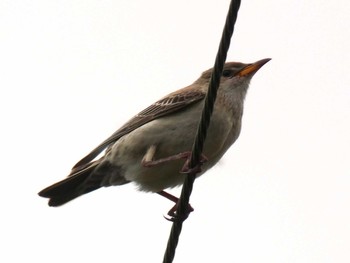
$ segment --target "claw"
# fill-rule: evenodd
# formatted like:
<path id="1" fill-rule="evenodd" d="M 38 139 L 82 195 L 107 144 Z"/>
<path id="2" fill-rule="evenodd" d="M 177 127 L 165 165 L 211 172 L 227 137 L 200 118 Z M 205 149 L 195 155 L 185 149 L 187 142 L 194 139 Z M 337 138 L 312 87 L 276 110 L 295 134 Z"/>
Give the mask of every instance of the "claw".
<path id="1" fill-rule="evenodd" d="M 178 206 L 179 199 L 176 197 L 164 191 L 161 191 L 157 193 L 175 203 L 175 204 L 169 211 L 167 215 L 170 217 L 164 216 L 163 216 L 165 219 L 172 222 L 177 221 L 182 221 L 186 220 L 190 213 L 194 211 L 194 210 L 190 204 L 188 204 L 187 210 L 185 214 L 186 215 L 178 216 L 176 213 Z"/>
<path id="2" fill-rule="evenodd" d="M 199 162 L 195 167 L 189 168 L 190 159 L 190 156 L 189 156 L 181 170 L 180 173 L 186 173 L 184 174 L 195 173 L 200 173 L 202 171 L 201 167 L 204 163 L 208 161 L 208 159 L 205 155 L 201 154 L 201 156 Z"/>
<path id="3" fill-rule="evenodd" d="M 173 208 L 169 210 L 168 214 L 166 214 L 170 217 L 164 216 L 163 216 L 165 219 L 172 222 L 179 221 L 183 222 L 184 221 L 188 218 L 189 214 L 194 211 L 194 210 L 189 203 L 187 209 L 187 210 L 185 214 L 180 216 L 181 215 L 177 215 L 176 212 L 178 205 L 177 203 Z"/>

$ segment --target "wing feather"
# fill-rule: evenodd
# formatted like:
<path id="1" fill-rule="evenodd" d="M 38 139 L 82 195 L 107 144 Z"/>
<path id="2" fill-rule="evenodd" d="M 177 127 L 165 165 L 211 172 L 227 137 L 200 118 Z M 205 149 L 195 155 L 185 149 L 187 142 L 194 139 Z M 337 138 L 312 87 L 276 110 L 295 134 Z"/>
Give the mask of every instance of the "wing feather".
<path id="1" fill-rule="evenodd" d="M 72 169 L 72 174 L 74 174 L 85 167 L 89 163 L 95 159 L 99 154 L 109 146 L 114 143 L 123 136 L 147 123 L 151 121 L 161 117 L 175 112 L 201 100 L 205 97 L 205 93 L 200 90 L 187 89 L 190 87 L 186 87 L 180 92 L 172 93 L 165 97 L 159 100 L 142 111 L 136 115 L 126 123 L 119 129 L 109 137 L 76 164 Z"/>

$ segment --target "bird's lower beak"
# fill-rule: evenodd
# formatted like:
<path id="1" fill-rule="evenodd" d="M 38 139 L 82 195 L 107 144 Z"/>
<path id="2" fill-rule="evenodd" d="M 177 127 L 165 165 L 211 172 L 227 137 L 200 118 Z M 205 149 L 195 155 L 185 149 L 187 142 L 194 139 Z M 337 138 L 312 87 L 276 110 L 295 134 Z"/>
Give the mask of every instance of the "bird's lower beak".
<path id="1" fill-rule="evenodd" d="M 265 58 L 267 59 L 263 59 L 256 62 L 248 65 L 241 70 L 236 74 L 241 77 L 249 75 L 253 75 L 254 74 L 265 64 L 272 59 L 270 58 Z"/>

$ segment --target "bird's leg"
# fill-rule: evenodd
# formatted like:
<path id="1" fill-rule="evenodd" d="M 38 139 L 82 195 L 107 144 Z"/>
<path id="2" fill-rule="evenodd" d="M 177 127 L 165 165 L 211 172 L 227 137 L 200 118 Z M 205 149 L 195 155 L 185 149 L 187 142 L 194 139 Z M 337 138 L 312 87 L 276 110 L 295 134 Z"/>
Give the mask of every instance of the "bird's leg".
<path id="1" fill-rule="evenodd" d="M 172 221 L 173 221 L 180 218 L 178 216 L 176 213 L 179 203 L 179 198 L 176 197 L 164 191 L 159 191 L 161 192 L 156 192 L 160 195 L 174 202 L 176 204 L 169 210 L 168 215 L 170 218 L 165 217 L 167 220 Z M 190 213 L 194 211 L 194 210 L 189 203 L 187 209 L 186 214 L 180 219 L 183 221 L 187 218 Z"/>
<path id="2" fill-rule="evenodd" d="M 171 161 L 188 158 L 189 154 L 189 152 L 185 152 L 170 156 L 163 158 L 159 158 L 161 159 L 154 160 L 154 156 L 156 151 L 156 147 L 157 146 L 153 145 L 149 147 L 141 162 L 144 167 L 152 167 L 166 162 Z"/>
<path id="3" fill-rule="evenodd" d="M 200 163 L 195 167 L 190 169 L 189 166 L 189 162 L 190 162 L 189 158 L 191 157 L 191 153 L 190 151 L 184 152 L 156 160 L 154 160 L 154 156 L 156 151 L 156 147 L 157 146 L 153 145 L 148 148 L 148 149 L 142 160 L 141 164 L 145 167 L 152 167 L 166 162 L 171 161 L 182 159 L 187 159 L 183 167 L 180 172 L 183 173 L 189 173 L 194 172 L 198 173 L 201 172 L 201 165 L 207 161 L 208 161 L 208 158 L 202 154 L 200 159 Z"/>
<path id="4" fill-rule="evenodd" d="M 191 157 L 191 152 L 184 152 L 164 158 L 154 160 L 154 156 L 156 151 L 156 145 L 151 145 L 148 149 L 141 162 L 142 166 L 147 167 L 152 167 L 166 162 L 171 161 L 182 159 L 187 159 L 183 167 L 180 172 L 183 173 L 192 173 L 192 172 L 196 173 L 201 172 L 201 165 L 206 162 L 208 158 L 202 154 L 199 162 L 194 168 L 189 168 L 190 159 Z M 164 191 L 160 191 L 158 194 L 174 202 L 176 204 L 169 210 L 168 215 L 171 218 L 166 218 L 167 220 L 172 221 L 180 219 L 180 220 L 184 221 L 193 210 L 194 210 L 189 203 L 188 205 L 186 214 L 181 216 L 181 219 L 176 213 L 179 203 L 179 199 L 176 197 Z"/>

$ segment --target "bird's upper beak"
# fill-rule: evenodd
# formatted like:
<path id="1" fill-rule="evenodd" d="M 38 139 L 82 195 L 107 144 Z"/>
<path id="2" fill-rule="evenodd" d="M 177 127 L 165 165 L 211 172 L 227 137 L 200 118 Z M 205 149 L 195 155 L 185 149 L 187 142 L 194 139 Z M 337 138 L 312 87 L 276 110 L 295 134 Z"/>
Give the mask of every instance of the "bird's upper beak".
<path id="1" fill-rule="evenodd" d="M 265 64 L 272 59 L 270 58 L 265 58 L 267 59 L 263 59 L 251 64 L 249 64 L 236 74 L 241 77 L 249 75 L 253 75 L 254 74 Z"/>

